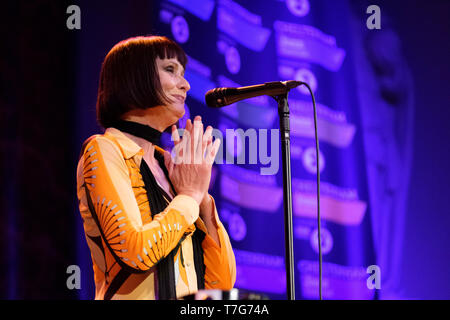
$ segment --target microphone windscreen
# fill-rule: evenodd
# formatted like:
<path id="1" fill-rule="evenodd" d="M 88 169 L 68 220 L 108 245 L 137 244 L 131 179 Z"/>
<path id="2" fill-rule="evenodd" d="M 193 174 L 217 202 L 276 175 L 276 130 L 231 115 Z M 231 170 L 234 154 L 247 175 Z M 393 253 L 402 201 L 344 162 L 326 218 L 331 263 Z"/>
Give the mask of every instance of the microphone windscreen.
<path id="1" fill-rule="evenodd" d="M 208 91 L 205 95 L 205 101 L 207 105 L 207 106 L 212 107 L 221 107 L 217 105 L 217 99 L 218 95 L 217 92 L 217 88 L 216 88 Z"/>
<path id="2" fill-rule="evenodd" d="M 223 107 L 223 106 L 227 105 L 225 100 L 227 100 L 225 98 L 229 90 L 229 88 L 216 88 L 208 91 L 205 95 L 205 100 L 206 104 L 210 107 L 217 108 Z"/>

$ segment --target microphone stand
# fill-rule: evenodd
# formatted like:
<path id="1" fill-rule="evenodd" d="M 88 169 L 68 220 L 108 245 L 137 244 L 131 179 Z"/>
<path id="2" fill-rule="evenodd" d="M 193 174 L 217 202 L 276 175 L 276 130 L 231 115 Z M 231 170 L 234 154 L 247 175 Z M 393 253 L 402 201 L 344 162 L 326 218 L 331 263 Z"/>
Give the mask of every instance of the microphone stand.
<path id="1" fill-rule="evenodd" d="M 280 132 L 283 169 L 284 216 L 285 234 L 285 264 L 286 272 L 287 294 L 287 300 L 295 300 L 294 262 L 293 243 L 292 205 L 291 165 L 290 158 L 290 126 L 289 117 L 288 94 L 288 89 L 287 92 L 283 94 L 275 96 L 271 96 L 278 102 L 278 111 L 280 122 Z"/>
<path id="2" fill-rule="evenodd" d="M 263 85 L 250 86 L 238 88 L 217 88 L 207 92 L 205 98 L 207 105 L 214 107 L 220 107 L 248 98 L 260 95 L 269 95 L 277 101 L 278 105 L 278 111 L 280 122 L 280 131 L 283 167 L 283 190 L 285 237 L 285 260 L 287 291 L 287 296 L 288 300 L 295 300 L 294 259 L 293 245 L 292 198 L 291 165 L 290 158 L 290 128 L 289 115 L 288 96 L 289 90 L 300 85 L 305 85 L 308 89 L 311 95 L 313 104 L 317 161 L 316 159 L 317 173 L 317 203 L 319 262 L 319 296 L 322 301 L 322 259 L 321 246 L 320 223 L 320 182 L 319 159 L 319 144 L 317 130 L 317 118 L 315 100 L 312 90 L 307 83 L 299 81 L 290 80 L 286 81 L 267 82 Z"/>

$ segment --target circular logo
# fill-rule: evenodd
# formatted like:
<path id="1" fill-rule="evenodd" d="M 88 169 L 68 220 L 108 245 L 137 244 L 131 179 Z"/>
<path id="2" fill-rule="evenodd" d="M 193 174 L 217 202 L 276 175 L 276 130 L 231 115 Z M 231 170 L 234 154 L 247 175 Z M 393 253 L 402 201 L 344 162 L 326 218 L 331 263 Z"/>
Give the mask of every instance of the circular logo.
<path id="1" fill-rule="evenodd" d="M 225 208 L 222 208 L 220 211 L 220 220 L 223 222 L 227 222 L 229 218 L 232 214 L 232 213 L 229 209 Z"/>
<path id="2" fill-rule="evenodd" d="M 322 254 L 328 254 L 331 250 L 333 247 L 333 238 L 331 234 L 327 229 L 322 227 L 321 230 L 321 248 Z M 318 244 L 318 229 L 316 229 L 311 233 L 310 238 L 310 242 L 311 246 L 315 252 L 319 253 Z"/>
<path id="3" fill-rule="evenodd" d="M 288 9 L 293 15 L 297 16 L 302 17 L 308 14 L 310 10 L 309 0 L 286 0 L 286 4 Z"/>
<path id="4" fill-rule="evenodd" d="M 306 148 L 302 155 L 302 160 L 304 167 L 308 172 L 312 174 L 316 174 L 317 172 L 316 148 L 310 147 Z M 320 150 L 319 151 L 319 171 L 322 172 L 325 166 L 325 160 L 324 156 Z"/>
<path id="5" fill-rule="evenodd" d="M 315 92 L 317 88 L 317 82 L 316 78 L 313 73 L 309 70 L 305 68 L 298 69 L 295 75 L 295 80 L 305 82 L 309 85 L 312 91 Z M 308 89 L 304 86 L 298 86 L 297 89 L 303 94 L 308 95 L 310 94 Z"/>
<path id="6" fill-rule="evenodd" d="M 180 16 L 176 16 L 171 22 L 171 30 L 174 37 L 177 42 L 182 43 L 186 43 L 189 38 L 189 28 L 188 24 L 184 18 L 184 17 Z"/>
<path id="7" fill-rule="evenodd" d="M 247 230 L 245 221 L 244 220 L 239 214 L 235 213 L 234 213 L 229 216 L 228 223 L 229 232 L 232 239 L 236 241 L 240 241 L 244 239 L 246 235 Z"/>
<path id="8" fill-rule="evenodd" d="M 233 74 L 237 74 L 239 71 L 241 66 L 240 57 L 238 50 L 234 47 L 231 46 L 226 49 L 225 54 L 225 60 L 228 71 Z"/>

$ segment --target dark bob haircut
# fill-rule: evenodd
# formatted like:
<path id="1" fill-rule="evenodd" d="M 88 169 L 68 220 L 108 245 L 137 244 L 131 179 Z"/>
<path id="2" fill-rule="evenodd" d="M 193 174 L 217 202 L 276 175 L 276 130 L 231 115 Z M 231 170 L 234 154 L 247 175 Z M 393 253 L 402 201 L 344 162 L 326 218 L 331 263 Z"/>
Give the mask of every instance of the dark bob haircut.
<path id="1" fill-rule="evenodd" d="M 102 127 L 107 128 L 114 125 L 116 121 L 120 120 L 123 114 L 133 109 L 145 109 L 165 104 L 170 101 L 164 94 L 162 90 L 156 65 L 156 58 L 166 59 L 176 58 L 185 69 L 187 61 L 187 56 L 181 47 L 172 40 L 163 36 L 141 36 L 127 39 L 120 42 L 113 47 L 106 56 L 101 67 L 96 109 L 97 113 L 97 120 Z"/>

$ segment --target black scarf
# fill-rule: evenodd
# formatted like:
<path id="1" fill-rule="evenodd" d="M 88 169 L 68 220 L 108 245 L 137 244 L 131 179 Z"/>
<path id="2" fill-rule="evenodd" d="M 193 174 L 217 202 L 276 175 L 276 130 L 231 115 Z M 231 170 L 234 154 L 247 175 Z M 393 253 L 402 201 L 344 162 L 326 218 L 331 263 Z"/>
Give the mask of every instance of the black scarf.
<path id="1" fill-rule="evenodd" d="M 158 291 L 158 299 L 176 299 L 176 291 L 174 265 L 174 257 L 184 237 L 173 250 L 164 258 L 157 263 Z M 156 214 L 163 211 L 167 207 L 168 203 L 164 198 L 170 199 L 166 192 L 158 185 L 151 171 L 143 158 L 140 167 L 140 171 L 143 179 L 150 206 L 152 217 Z M 113 127 L 119 130 L 147 140 L 153 144 L 159 146 L 162 133 L 152 127 L 134 122 L 121 120 L 114 124 Z M 194 260 L 197 279 L 197 285 L 199 290 L 205 288 L 204 279 L 205 268 L 204 264 L 202 242 L 206 234 L 197 228 L 192 237 L 192 241 L 194 254 Z M 154 157 L 158 162 L 171 186 L 176 196 L 176 191 L 169 178 L 168 170 L 165 166 L 163 154 L 155 149 Z M 180 259 L 180 263 L 184 263 L 181 251 Z"/>

